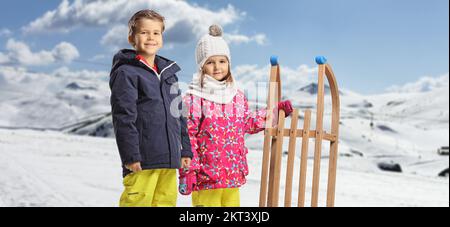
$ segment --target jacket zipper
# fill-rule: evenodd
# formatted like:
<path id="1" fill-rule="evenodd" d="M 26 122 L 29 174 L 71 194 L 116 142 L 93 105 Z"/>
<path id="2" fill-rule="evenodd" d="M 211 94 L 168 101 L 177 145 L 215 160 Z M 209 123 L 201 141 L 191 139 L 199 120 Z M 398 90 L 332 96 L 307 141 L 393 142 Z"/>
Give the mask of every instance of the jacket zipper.
<path id="1" fill-rule="evenodd" d="M 162 89 L 161 76 L 163 72 L 175 64 L 177 63 L 175 62 L 174 62 L 169 65 L 162 70 L 161 70 L 160 74 L 159 74 L 143 60 L 140 60 L 140 61 L 156 74 L 160 82 L 160 93 L 162 97 L 164 97 L 163 94 Z M 164 110 L 166 121 L 166 136 L 168 140 L 169 152 L 169 164 L 171 167 L 171 153 L 172 155 L 171 149 L 170 140 L 168 132 L 168 125 L 167 109 L 164 101 L 163 100 L 164 106 L 163 104 L 165 112 Z"/>
<path id="2" fill-rule="evenodd" d="M 161 81 L 161 76 L 163 72 L 175 64 L 177 63 L 175 62 L 174 62 L 169 65 L 162 70 L 161 71 L 159 74 L 152 68 L 154 67 L 150 67 L 145 61 L 141 60 L 138 60 L 145 65 L 156 74 L 159 80 Z"/>

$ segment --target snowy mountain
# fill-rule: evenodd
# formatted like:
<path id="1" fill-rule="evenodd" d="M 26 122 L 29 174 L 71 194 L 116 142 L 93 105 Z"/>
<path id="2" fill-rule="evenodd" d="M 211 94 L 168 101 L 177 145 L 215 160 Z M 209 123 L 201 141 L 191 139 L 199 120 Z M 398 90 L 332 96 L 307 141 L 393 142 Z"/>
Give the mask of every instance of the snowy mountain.
<path id="1" fill-rule="evenodd" d="M 49 74 L 43 73 L 30 72 L 24 69 L 9 67 L 1 67 L 0 70 L 0 108 L 5 111 L 0 111 L 0 126 L 36 128 L 59 128 L 65 125 L 75 123 L 88 116 L 100 113 L 105 113 L 110 111 L 109 100 L 108 73 L 104 72 L 96 72 L 84 71 L 72 72 L 65 68 L 61 68 Z"/>
<path id="2" fill-rule="evenodd" d="M 318 84 L 316 83 L 312 83 L 299 89 L 298 91 L 305 92 L 311 95 L 317 94 L 318 92 Z M 326 94 L 330 94 L 330 87 L 327 85 L 325 85 L 324 88 L 324 93 Z"/>
<path id="3" fill-rule="evenodd" d="M 90 117 L 75 124 L 64 126 L 62 130 L 67 133 L 81 135 L 86 135 L 98 137 L 107 137 L 114 138 L 114 131 L 112 122 L 111 113 L 105 113 L 107 114 L 102 114 Z"/>

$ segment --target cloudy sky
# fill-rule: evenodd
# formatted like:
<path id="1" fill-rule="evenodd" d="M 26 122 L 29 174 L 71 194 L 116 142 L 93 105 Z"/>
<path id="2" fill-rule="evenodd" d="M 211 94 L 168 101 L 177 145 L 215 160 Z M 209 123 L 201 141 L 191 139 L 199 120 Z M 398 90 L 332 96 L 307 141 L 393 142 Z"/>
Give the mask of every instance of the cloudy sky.
<path id="1" fill-rule="evenodd" d="M 231 46 L 233 67 L 241 66 L 263 68 L 272 54 L 278 55 L 282 65 L 289 69 L 311 69 L 315 67 L 314 59 L 315 55 L 326 55 L 332 65 L 341 86 L 364 94 L 384 92 L 387 88 L 419 80 L 419 78 L 448 76 L 449 48 L 449 0 L 283 0 L 279 1 L 257 0 L 189 0 L 185 1 L 179 0 L 41 0 L 35 1 L 15 0 L 2 2 L 0 10 L 0 67 L 20 67 L 30 71 L 49 73 L 62 67 L 74 70 L 109 71 L 113 54 L 122 48 L 130 48 L 126 40 L 128 19 L 135 11 L 145 8 L 155 9 L 166 17 L 165 47 L 159 54 L 177 61 L 184 71 L 179 75 L 183 81 L 189 81 L 195 68 L 194 53 L 196 42 L 207 30 L 210 24 L 217 23 L 223 26 L 227 39 Z"/>

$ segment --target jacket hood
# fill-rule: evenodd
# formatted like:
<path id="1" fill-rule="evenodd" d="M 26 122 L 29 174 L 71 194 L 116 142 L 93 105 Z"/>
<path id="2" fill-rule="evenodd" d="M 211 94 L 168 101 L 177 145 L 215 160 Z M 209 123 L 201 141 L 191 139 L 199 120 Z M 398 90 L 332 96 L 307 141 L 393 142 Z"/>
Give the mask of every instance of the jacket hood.
<path id="1" fill-rule="evenodd" d="M 121 66 L 124 65 L 131 65 L 133 66 L 145 68 L 145 69 L 150 70 L 149 68 L 138 60 L 136 58 L 137 54 L 135 50 L 128 49 L 125 49 L 121 50 L 114 56 L 112 65 L 111 74 Z M 171 65 L 173 65 L 171 67 L 166 70 L 170 71 L 171 73 L 175 73 L 181 70 L 177 64 L 172 64 L 175 63 L 175 62 L 163 57 L 156 55 L 155 59 L 155 63 L 160 71 L 161 70 L 162 70 Z"/>

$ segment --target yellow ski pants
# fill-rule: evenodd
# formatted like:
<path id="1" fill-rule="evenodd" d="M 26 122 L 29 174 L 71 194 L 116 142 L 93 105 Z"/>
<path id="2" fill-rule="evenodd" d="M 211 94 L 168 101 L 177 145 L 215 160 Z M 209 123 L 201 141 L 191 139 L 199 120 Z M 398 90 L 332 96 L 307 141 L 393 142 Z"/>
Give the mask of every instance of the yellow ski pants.
<path id="1" fill-rule="evenodd" d="M 177 174 L 176 169 L 157 169 L 153 170 L 144 170 L 140 172 L 127 175 L 123 180 L 123 184 L 125 189 L 120 198 L 120 207 L 175 207 L 177 202 L 177 197 L 178 193 L 177 186 Z"/>
<path id="2" fill-rule="evenodd" d="M 192 194 L 192 203 L 194 207 L 240 207 L 240 195 L 239 188 L 229 188 L 225 189 L 220 189 L 206 190 L 194 191 Z"/>

